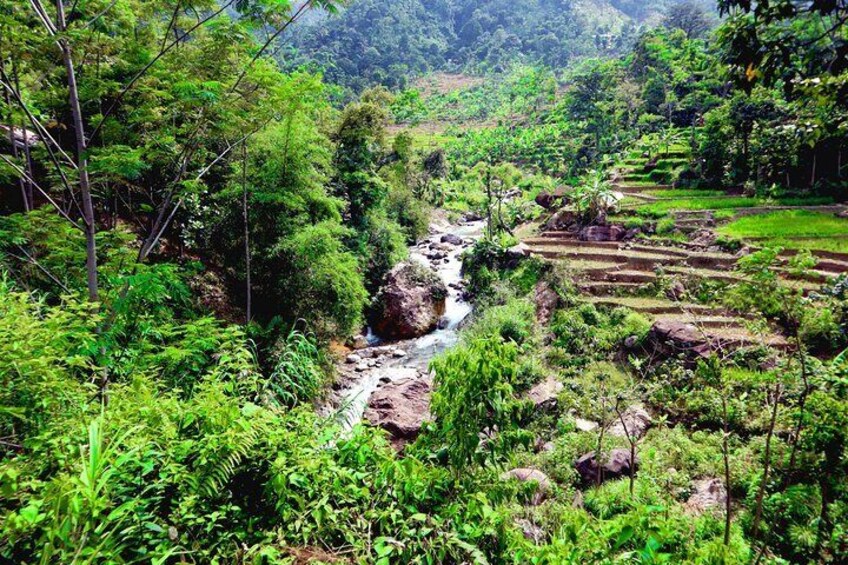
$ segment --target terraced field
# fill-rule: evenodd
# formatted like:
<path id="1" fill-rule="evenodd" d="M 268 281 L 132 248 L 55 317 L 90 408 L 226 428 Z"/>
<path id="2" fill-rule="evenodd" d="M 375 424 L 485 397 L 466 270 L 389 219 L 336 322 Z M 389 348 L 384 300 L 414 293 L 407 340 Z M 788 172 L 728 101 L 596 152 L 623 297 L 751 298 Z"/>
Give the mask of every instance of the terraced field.
<path id="1" fill-rule="evenodd" d="M 629 153 L 626 158 L 613 169 L 611 174 L 614 190 L 625 195 L 620 205 L 624 212 L 650 218 L 670 217 L 674 219 L 676 229 L 683 233 L 691 233 L 705 227 L 715 227 L 718 222 L 736 217 L 765 214 L 783 211 L 806 211 L 812 213 L 834 214 L 846 210 L 828 197 L 808 197 L 786 196 L 772 198 L 752 197 L 711 189 L 676 188 L 672 183 L 689 164 L 690 152 L 685 145 L 673 144 L 663 151 L 640 146 Z"/>
<path id="2" fill-rule="evenodd" d="M 677 145 L 651 157 L 644 147 L 633 151 L 611 172 L 614 190 L 623 193 L 622 212 L 614 221 L 634 225 L 649 221 L 665 223 L 664 236 L 626 241 L 583 241 L 570 231 L 547 231 L 524 239 L 531 255 L 553 261 L 564 262 L 573 273 L 578 287 L 597 305 L 610 307 L 625 306 L 660 321 L 684 321 L 692 324 L 714 341 L 722 344 L 788 346 L 784 338 L 768 328 L 754 328 L 751 321 L 719 307 L 693 303 L 683 298 L 705 283 L 709 286 L 732 285 L 746 279 L 734 269 L 739 257 L 730 253 L 707 251 L 704 245 L 691 242 L 692 238 L 714 231 L 737 239 L 752 250 L 777 241 L 774 229 L 808 241 L 827 243 L 811 247 L 818 261 L 814 269 L 799 275 L 789 268 L 789 259 L 805 245 L 784 245 L 780 274 L 786 283 L 808 293 L 819 289 L 823 283 L 848 272 L 848 220 L 836 215 L 846 215 L 847 208 L 826 199 L 785 198 L 764 200 L 716 190 L 676 189 L 671 183 L 688 164 L 688 148 Z M 805 222 L 797 222 L 793 229 L 784 229 L 782 215 Z M 762 217 L 763 221 L 750 221 L 753 216 Z M 818 237 L 812 232 L 822 232 L 826 237 Z"/>
<path id="3" fill-rule="evenodd" d="M 532 255 L 555 261 L 563 261 L 572 271 L 578 286 L 597 305 L 612 307 L 625 306 L 657 320 L 683 321 L 695 325 L 711 338 L 726 344 L 745 345 L 763 344 L 779 347 L 788 345 L 782 337 L 772 332 L 758 332 L 753 330 L 750 321 L 716 306 L 708 306 L 674 298 L 672 292 L 666 297 L 663 289 L 674 280 L 692 288 L 704 280 L 722 284 L 731 284 L 745 280 L 742 276 L 733 270 L 738 258 L 732 254 L 691 250 L 683 246 L 666 246 L 629 242 L 594 242 L 580 241 L 571 232 L 547 232 L 525 240 Z M 848 255 L 839 259 L 828 258 L 821 260 L 814 272 L 813 280 L 794 280 L 789 272 L 784 272 L 788 283 L 802 288 L 808 292 L 818 289 L 821 282 L 848 271 Z"/>

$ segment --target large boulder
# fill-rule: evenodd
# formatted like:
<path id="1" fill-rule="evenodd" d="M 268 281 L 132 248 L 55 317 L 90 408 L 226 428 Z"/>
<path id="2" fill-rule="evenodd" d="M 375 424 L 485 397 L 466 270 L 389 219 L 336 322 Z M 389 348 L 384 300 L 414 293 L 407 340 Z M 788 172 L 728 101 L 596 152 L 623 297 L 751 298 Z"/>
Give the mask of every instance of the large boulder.
<path id="1" fill-rule="evenodd" d="M 441 243 L 445 243 L 449 244 L 453 246 L 458 246 L 463 244 L 463 239 L 459 236 L 455 234 L 448 233 L 441 236 L 440 241 Z"/>
<path id="2" fill-rule="evenodd" d="M 561 202 L 568 192 L 568 189 L 564 187 L 559 187 L 550 192 L 546 191 L 540 192 L 535 198 L 535 203 L 545 209 L 548 210 Z"/>
<path id="3" fill-rule="evenodd" d="M 383 285 L 375 297 L 369 319 L 375 333 L 387 339 L 411 339 L 424 335 L 437 327 L 440 318 L 445 310 L 445 302 L 449 292 L 439 276 L 419 263 L 413 262 L 405 262 L 398 265 L 387 274 Z"/>
<path id="4" fill-rule="evenodd" d="M 621 413 L 621 418 L 617 417 L 613 422 L 608 429 L 608 433 L 613 436 L 620 437 L 625 437 L 629 436 L 634 439 L 641 438 L 652 424 L 652 419 L 649 413 L 645 409 L 640 406 L 631 406 Z"/>
<path id="5" fill-rule="evenodd" d="M 534 301 L 536 308 L 536 317 L 538 322 L 543 325 L 547 325 L 550 321 L 560 302 L 560 298 L 556 291 L 552 288 L 550 284 L 544 281 L 539 281 L 534 288 Z"/>
<path id="6" fill-rule="evenodd" d="M 654 323 L 648 334 L 648 341 L 657 352 L 668 356 L 672 356 L 682 353 L 691 359 L 708 358 L 710 353 L 710 345 L 706 336 L 695 325 L 671 320 L 661 320 Z"/>
<path id="7" fill-rule="evenodd" d="M 708 478 L 693 482 L 693 493 L 686 502 L 684 506 L 687 512 L 698 515 L 711 511 L 715 511 L 724 506 L 727 500 L 727 492 L 721 480 L 717 478 Z"/>
<path id="8" fill-rule="evenodd" d="M 610 241 L 619 241 L 623 240 L 627 232 L 625 228 L 619 225 L 598 225 L 594 226 L 589 226 L 581 230 L 578 236 L 580 240 L 593 242 Z"/>
<path id="9" fill-rule="evenodd" d="M 546 499 L 551 489 L 551 481 L 544 473 L 536 469 L 528 468 L 516 468 L 502 474 L 501 479 L 506 480 L 513 479 L 523 483 L 532 482 L 536 483 L 535 491 L 530 503 L 535 506 L 539 504 Z"/>
<path id="10" fill-rule="evenodd" d="M 578 215 L 574 210 L 567 208 L 561 208 L 549 218 L 544 227 L 544 231 L 554 231 L 567 230 L 575 227 L 578 220 Z"/>
<path id="11" fill-rule="evenodd" d="M 614 449 L 607 454 L 601 456 L 600 471 L 601 482 L 629 476 L 631 467 L 631 460 L 629 450 L 623 449 Z M 586 454 L 579 458 L 575 464 L 575 468 L 585 483 L 588 484 L 596 482 L 598 476 L 599 462 L 598 463 L 595 451 Z M 638 456 L 633 464 L 634 472 L 638 467 Z"/>
<path id="12" fill-rule="evenodd" d="M 559 394 L 563 389 L 563 384 L 553 376 L 549 376 L 548 378 L 532 387 L 527 395 L 538 411 L 546 411 L 554 409 L 557 404 Z"/>
<path id="13" fill-rule="evenodd" d="M 401 447 L 407 442 L 414 440 L 418 435 L 423 425 L 432 419 L 429 408 L 432 382 L 428 376 L 421 378 L 406 378 L 390 384 L 374 392 L 370 397 L 364 417 L 372 425 L 381 427 L 390 433 L 396 447 Z"/>

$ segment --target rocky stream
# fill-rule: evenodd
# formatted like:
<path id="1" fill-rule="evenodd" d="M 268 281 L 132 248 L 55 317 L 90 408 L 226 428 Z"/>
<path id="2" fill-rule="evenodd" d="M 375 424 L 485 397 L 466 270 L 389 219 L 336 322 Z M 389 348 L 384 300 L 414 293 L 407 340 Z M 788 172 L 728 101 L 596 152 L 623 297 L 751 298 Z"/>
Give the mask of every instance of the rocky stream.
<path id="1" fill-rule="evenodd" d="M 359 336 L 355 341 L 353 350 L 338 365 L 339 381 L 327 404 L 322 410 L 326 414 L 336 414 L 348 429 L 364 418 L 370 423 L 388 430 L 397 446 L 413 439 L 429 416 L 429 402 L 432 380 L 428 367 L 432 359 L 457 343 L 461 326 L 472 312 L 472 306 L 465 297 L 461 254 L 482 235 L 485 223 L 479 220 L 465 220 L 455 225 L 443 220 L 435 220 L 430 227 L 430 235 L 411 249 L 409 261 L 391 272 L 388 278 L 404 276 L 399 270 L 415 264 L 421 265 L 435 274 L 440 281 L 433 281 L 447 293 L 434 310 L 421 296 L 413 296 L 419 289 L 410 289 L 399 283 L 395 291 L 397 304 L 393 317 L 410 318 L 406 326 L 417 327 L 418 331 L 402 329 L 395 331 L 382 331 L 383 335 L 424 334 L 408 339 L 390 340 L 374 333 L 370 326 L 366 335 Z"/>

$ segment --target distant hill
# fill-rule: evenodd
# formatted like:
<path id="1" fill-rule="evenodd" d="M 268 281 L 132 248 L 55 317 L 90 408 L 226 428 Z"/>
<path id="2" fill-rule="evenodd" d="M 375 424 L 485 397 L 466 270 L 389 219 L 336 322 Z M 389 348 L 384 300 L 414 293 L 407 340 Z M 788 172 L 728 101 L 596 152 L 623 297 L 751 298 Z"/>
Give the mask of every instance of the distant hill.
<path id="1" fill-rule="evenodd" d="M 323 69 L 329 81 L 355 89 L 378 83 L 393 87 L 403 86 L 408 77 L 432 71 L 486 72 L 503 70 L 515 62 L 537 62 L 558 68 L 578 57 L 618 53 L 625 49 L 643 25 L 657 25 L 666 7 L 677 0 L 487 0 L 353 0 L 347 9 L 334 16 L 312 16 L 294 30 L 282 57 L 285 64 L 292 66 L 307 64 Z M 710 0 L 697 0 L 712 6 Z"/>

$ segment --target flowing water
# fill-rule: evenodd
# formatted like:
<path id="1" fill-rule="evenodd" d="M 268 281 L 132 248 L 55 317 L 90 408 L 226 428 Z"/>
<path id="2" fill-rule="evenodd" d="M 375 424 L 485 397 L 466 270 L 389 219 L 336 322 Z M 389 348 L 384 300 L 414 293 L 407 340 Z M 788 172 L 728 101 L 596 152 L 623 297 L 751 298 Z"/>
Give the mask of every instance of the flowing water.
<path id="1" fill-rule="evenodd" d="M 368 369 L 357 371 L 349 364 L 342 365 L 339 370 L 346 378 L 341 388 L 334 392 L 330 406 L 325 407 L 324 413 L 338 411 L 341 418 L 349 427 L 359 422 L 366 408 L 371 394 L 386 384 L 408 378 L 421 378 L 427 374 L 429 364 L 432 359 L 457 343 L 461 324 L 472 311 L 472 305 L 463 298 L 461 269 L 462 265 L 461 254 L 471 243 L 482 235 L 485 223 L 481 221 L 469 221 L 458 225 L 434 224 L 429 237 L 410 250 L 410 259 L 432 267 L 449 289 L 445 310 L 439 329 L 416 339 L 393 343 L 384 343 L 368 329 L 368 348 L 354 352 L 364 359 L 361 364 L 369 364 Z M 463 239 L 463 245 L 452 246 L 444 259 L 429 259 L 432 245 L 438 246 L 441 238 L 444 234 L 453 234 Z"/>

